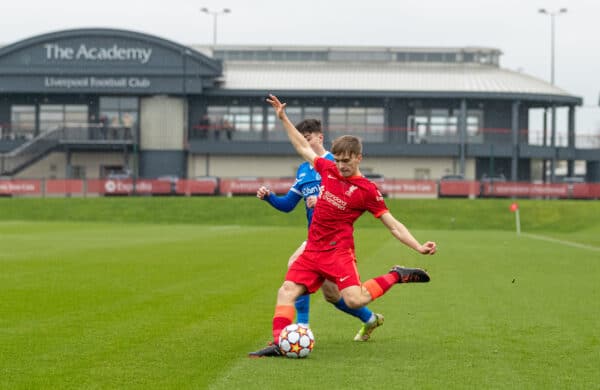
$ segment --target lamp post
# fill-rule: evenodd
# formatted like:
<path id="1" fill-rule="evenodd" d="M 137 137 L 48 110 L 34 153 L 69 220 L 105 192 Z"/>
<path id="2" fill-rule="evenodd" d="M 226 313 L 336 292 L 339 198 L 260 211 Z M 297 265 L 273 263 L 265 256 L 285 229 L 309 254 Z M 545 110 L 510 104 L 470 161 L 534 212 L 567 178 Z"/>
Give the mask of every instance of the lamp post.
<path id="1" fill-rule="evenodd" d="M 551 70 L 550 81 L 553 86 L 555 83 L 555 18 L 559 15 L 567 12 L 567 8 L 562 8 L 552 11 L 542 8 L 538 10 L 539 14 L 549 15 L 551 19 Z M 551 110 L 552 111 L 551 136 L 551 145 L 553 152 L 551 163 L 550 172 L 551 176 L 550 181 L 555 182 L 556 154 L 556 108 L 553 104 Z M 544 120 L 544 135 L 543 144 L 546 145 L 546 120 Z M 546 168 L 546 160 L 544 160 L 543 167 L 544 182 L 545 182 Z"/>
<path id="2" fill-rule="evenodd" d="M 539 14 L 549 15 L 551 19 L 551 84 L 554 85 L 555 83 L 555 19 L 557 15 L 563 14 L 568 12 L 567 8 L 561 8 L 555 11 L 550 11 L 544 8 L 538 10 Z"/>
<path id="3" fill-rule="evenodd" d="M 213 50 L 213 54 L 216 47 L 217 41 L 217 22 L 218 16 L 226 14 L 231 13 L 231 9 L 227 8 L 223 8 L 222 10 L 218 11 L 214 11 L 209 9 L 205 7 L 204 7 L 199 10 L 202 12 L 213 16 L 213 41 L 212 46 Z"/>

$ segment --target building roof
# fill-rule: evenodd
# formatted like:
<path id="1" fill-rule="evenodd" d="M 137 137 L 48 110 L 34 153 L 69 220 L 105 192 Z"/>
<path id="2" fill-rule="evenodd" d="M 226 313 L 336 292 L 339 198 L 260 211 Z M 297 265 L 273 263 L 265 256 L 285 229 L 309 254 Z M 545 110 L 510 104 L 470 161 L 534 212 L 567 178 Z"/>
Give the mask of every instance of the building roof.
<path id="1" fill-rule="evenodd" d="M 567 92 L 544 81 L 525 74 L 490 66 L 471 64 L 415 64 L 393 63 L 345 63 L 295 62 L 224 62 L 224 83 L 221 88 L 230 89 L 306 90 L 373 91 L 483 92 L 541 94 L 570 96 Z"/>
<path id="2" fill-rule="evenodd" d="M 223 79 L 220 88 L 225 91 L 282 91 L 300 94 L 313 92 L 325 96 L 329 93 L 340 95 L 356 94 L 378 96 L 417 96 L 462 97 L 466 96 L 493 97 L 580 104 L 582 100 L 564 90 L 545 81 L 523 73 L 501 68 L 499 62 L 501 51 L 497 49 L 480 47 L 448 48 L 427 48 L 329 47 L 217 46 L 214 57 L 222 58 L 224 65 Z M 292 55 L 294 51 L 298 53 L 298 59 Z"/>

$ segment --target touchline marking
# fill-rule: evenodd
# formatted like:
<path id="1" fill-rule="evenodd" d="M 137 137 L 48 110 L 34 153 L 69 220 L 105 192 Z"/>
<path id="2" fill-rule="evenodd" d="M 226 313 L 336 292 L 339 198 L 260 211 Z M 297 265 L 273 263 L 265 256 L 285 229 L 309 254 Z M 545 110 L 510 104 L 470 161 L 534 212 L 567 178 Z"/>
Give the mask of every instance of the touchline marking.
<path id="1" fill-rule="evenodd" d="M 556 239 L 544 236 L 531 234 L 527 233 L 522 233 L 521 235 L 531 238 L 537 239 L 545 241 L 557 243 L 578 248 L 590 250 L 595 251 L 600 251 L 600 247 L 597 247 L 578 243 L 564 240 Z"/>

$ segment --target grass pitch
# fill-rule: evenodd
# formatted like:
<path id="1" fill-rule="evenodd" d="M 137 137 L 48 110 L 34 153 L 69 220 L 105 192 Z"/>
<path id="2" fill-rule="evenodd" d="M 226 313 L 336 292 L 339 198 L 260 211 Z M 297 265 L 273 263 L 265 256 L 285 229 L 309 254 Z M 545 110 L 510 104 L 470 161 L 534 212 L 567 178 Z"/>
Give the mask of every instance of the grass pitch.
<path id="1" fill-rule="evenodd" d="M 600 382 L 600 252 L 598 224 L 588 223 L 585 229 L 540 227 L 533 236 L 517 236 L 510 225 L 506 230 L 468 230 L 440 224 L 411 230 L 421 240 L 437 240 L 440 253 L 431 257 L 417 255 L 394 240 L 382 225 L 367 222 L 357 228 L 357 255 L 363 280 L 384 273 L 395 263 L 428 268 L 433 280 L 427 285 L 398 285 L 369 307 L 385 315 L 385 323 L 366 344 L 351 341 L 361 323 L 331 307 L 317 292 L 312 298 L 311 325 L 316 337 L 315 351 L 305 360 L 246 358 L 247 352 L 262 347 L 269 338 L 276 290 L 281 283 L 289 256 L 306 235 L 304 226 L 260 226 L 238 220 L 204 224 L 166 222 L 122 223 L 66 221 L 54 222 L 12 219 L 0 221 L 0 388 L 207 388 L 211 389 L 330 388 L 364 389 L 374 384 L 379 388 L 596 388 Z M 462 214 L 458 202 L 452 210 L 460 224 Z M 584 209 L 592 203 L 581 203 L 575 207 Z M 302 214 L 290 217 L 302 221 Z M 428 212 L 425 204 L 419 213 Z M 393 213 L 401 218 L 401 209 Z"/>

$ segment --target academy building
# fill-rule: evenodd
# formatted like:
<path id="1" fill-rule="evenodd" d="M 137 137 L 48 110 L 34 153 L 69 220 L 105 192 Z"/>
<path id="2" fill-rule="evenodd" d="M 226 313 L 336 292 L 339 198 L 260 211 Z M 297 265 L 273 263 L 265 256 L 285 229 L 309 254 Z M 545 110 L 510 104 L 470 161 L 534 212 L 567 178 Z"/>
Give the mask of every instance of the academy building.
<path id="1" fill-rule="evenodd" d="M 544 81 L 500 66 L 501 51 L 491 48 L 277 47 L 192 47 L 138 32 L 109 29 L 74 29 L 36 36 L 0 48 L 0 175 L 14 179 L 43 178 L 97 179 L 121 174 L 145 178 L 169 177 L 190 178 L 213 176 L 224 178 L 256 176 L 291 177 L 299 161 L 269 106 L 263 101 L 267 93 L 275 93 L 288 103 L 288 114 L 294 122 L 311 116 L 322 119 L 327 141 L 348 133 L 363 137 L 365 153 L 364 171 L 392 178 L 436 180 L 446 175 L 461 175 L 470 181 L 497 175 L 513 181 L 552 180 L 558 162 L 566 162 L 568 176 L 573 176 L 576 160 L 585 164 L 587 181 L 600 182 L 600 145 L 579 145 L 575 132 L 575 110 L 583 100 Z M 543 143 L 530 137 L 529 116 L 533 110 L 567 110 L 567 138 L 562 144 L 557 140 L 555 119 L 545 123 Z"/>

